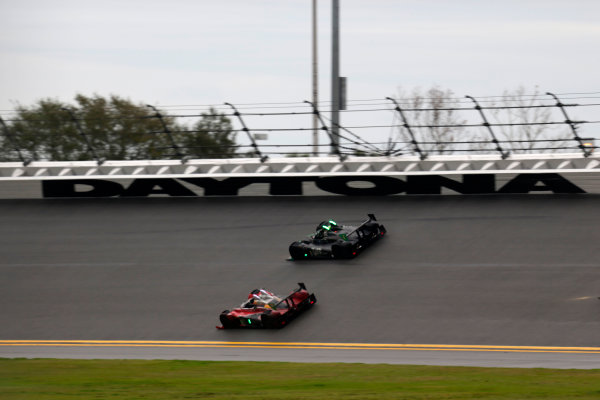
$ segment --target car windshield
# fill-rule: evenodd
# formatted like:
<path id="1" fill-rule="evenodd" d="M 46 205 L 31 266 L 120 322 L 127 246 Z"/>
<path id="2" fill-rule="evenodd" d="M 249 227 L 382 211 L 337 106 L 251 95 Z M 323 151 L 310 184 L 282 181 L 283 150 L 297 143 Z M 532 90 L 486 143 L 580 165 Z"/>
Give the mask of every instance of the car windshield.
<path id="1" fill-rule="evenodd" d="M 327 231 L 336 231 L 341 229 L 341 227 L 333 220 L 327 220 L 329 221 L 324 221 L 320 224 L 319 229 L 319 230 L 323 229 Z"/>

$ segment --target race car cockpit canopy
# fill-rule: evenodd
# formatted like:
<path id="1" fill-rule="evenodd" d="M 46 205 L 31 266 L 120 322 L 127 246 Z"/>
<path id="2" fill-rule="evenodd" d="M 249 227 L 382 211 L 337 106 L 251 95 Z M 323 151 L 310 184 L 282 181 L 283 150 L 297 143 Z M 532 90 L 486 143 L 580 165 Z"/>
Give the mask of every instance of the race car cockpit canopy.
<path id="1" fill-rule="evenodd" d="M 317 231 L 323 230 L 330 231 L 334 231 L 334 232 L 341 229 L 342 227 L 337 224 L 334 220 L 331 219 L 326 221 L 322 221 L 317 228 Z"/>
<path id="2" fill-rule="evenodd" d="M 267 291 L 263 289 L 258 289 L 260 290 L 255 290 L 248 295 L 248 300 L 241 304 L 241 308 L 261 308 L 278 309 L 287 308 L 287 303 L 277 296 L 272 293 Z"/>

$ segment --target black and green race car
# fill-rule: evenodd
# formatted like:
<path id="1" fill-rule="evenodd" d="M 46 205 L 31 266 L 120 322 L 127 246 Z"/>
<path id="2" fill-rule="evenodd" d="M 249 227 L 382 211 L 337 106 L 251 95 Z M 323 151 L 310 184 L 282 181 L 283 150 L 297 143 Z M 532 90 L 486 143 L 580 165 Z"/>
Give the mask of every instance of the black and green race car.
<path id="1" fill-rule="evenodd" d="M 341 225 L 332 220 L 323 221 L 316 227 L 316 233 L 311 235 L 306 239 L 293 242 L 289 247 L 289 250 L 292 260 L 313 259 L 348 259 L 354 257 L 367 247 L 385 235 L 386 231 L 385 227 L 377 222 L 374 214 L 368 214 L 369 218 L 358 226 Z"/>

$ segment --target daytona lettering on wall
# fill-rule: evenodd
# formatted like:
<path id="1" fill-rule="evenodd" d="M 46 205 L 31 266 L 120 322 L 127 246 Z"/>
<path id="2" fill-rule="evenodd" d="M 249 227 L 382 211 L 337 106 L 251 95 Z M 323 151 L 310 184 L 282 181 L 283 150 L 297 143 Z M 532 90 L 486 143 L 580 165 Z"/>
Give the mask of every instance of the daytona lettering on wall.
<path id="1" fill-rule="evenodd" d="M 311 182 L 324 193 L 352 196 L 366 195 L 371 196 L 437 194 L 442 194 L 443 189 L 460 194 L 520 194 L 536 192 L 563 193 L 585 193 L 585 191 L 559 174 L 551 173 L 542 174 L 518 174 L 497 189 L 497 176 L 493 174 L 465 174 L 458 180 L 438 175 L 411 175 L 400 178 L 385 176 L 346 176 L 266 177 L 235 177 L 219 180 L 212 178 L 154 178 L 133 180 L 127 185 L 115 181 L 98 179 L 48 180 L 42 181 L 42 196 L 47 198 L 66 197 L 146 197 L 156 195 L 165 195 L 175 197 L 190 197 L 199 196 L 189 187 L 203 189 L 204 196 L 237 196 L 242 188 L 255 183 L 268 184 L 269 190 L 263 195 L 304 195 L 303 182 Z M 352 183 L 369 183 L 368 187 L 356 187 Z"/>

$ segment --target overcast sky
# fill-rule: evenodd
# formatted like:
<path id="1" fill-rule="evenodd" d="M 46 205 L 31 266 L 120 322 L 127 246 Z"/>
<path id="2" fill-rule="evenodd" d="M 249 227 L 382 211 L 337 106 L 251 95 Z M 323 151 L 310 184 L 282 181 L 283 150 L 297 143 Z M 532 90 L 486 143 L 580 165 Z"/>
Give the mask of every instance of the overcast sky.
<path id="1" fill-rule="evenodd" d="M 0 0 L 0 110 L 12 109 L 16 101 L 27 106 L 46 96 L 72 102 L 76 93 L 108 95 L 115 94 L 132 100 L 160 105 L 281 102 L 295 102 L 311 98 L 311 0 L 117 0 L 22 0 L 16 1 Z M 559 93 L 600 91 L 600 1 L 506 0 L 497 1 L 459 0 L 341 0 L 341 75 L 348 77 L 348 99 L 382 98 L 395 94 L 400 86 L 406 89 L 438 85 L 459 95 L 490 96 L 521 86 Z M 318 0 L 320 95 L 322 100 L 330 100 L 331 0 Z"/>

